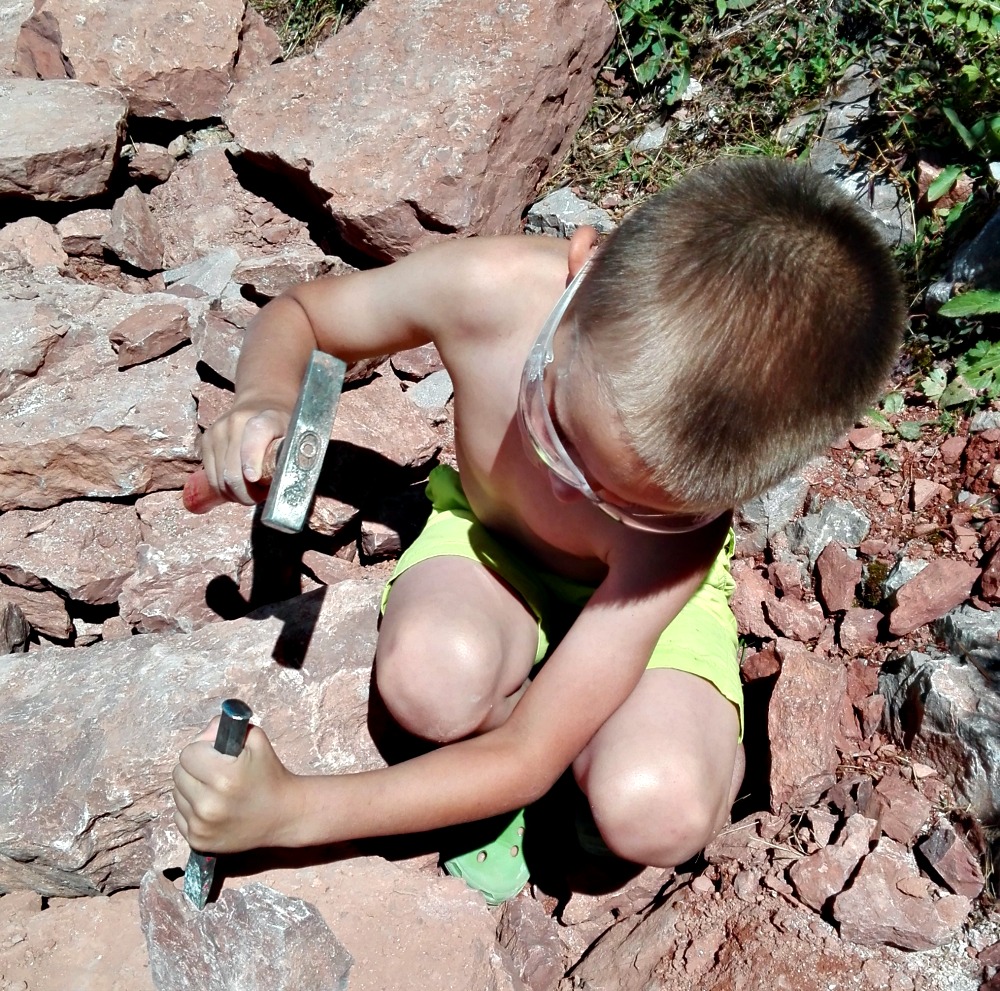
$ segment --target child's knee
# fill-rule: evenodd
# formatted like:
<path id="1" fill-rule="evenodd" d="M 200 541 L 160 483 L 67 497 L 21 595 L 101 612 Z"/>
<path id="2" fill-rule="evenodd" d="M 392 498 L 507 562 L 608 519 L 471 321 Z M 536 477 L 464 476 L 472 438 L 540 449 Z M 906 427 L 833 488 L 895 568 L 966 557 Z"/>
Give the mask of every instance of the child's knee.
<path id="1" fill-rule="evenodd" d="M 693 775 L 669 767 L 635 768 L 619 777 L 590 782 L 588 795 L 595 821 L 607 846 L 620 858 L 650 866 L 674 867 L 686 861 L 704 849 L 724 822 L 728 811 L 728 805 L 721 811 L 719 798 Z"/>
<path id="2" fill-rule="evenodd" d="M 388 711 L 404 729 L 426 739 L 441 743 L 457 740 L 476 732 L 489 715 L 497 688 L 498 657 L 481 630 L 465 629 L 459 623 L 443 630 L 440 625 L 413 620 L 380 635 L 375 668 L 376 684 Z"/>

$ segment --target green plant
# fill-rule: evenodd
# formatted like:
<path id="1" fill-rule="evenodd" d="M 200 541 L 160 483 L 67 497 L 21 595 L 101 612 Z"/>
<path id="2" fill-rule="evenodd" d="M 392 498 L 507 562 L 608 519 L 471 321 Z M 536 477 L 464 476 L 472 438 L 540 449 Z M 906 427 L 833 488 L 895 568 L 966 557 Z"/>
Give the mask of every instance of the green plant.
<path id="1" fill-rule="evenodd" d="M 865 570 L 859 593 L 860 604 L 864 607 L 873 609 L 878 607 L 884 598 L 884 586 L 890 570 L 889 565 L 882 561 L 873 558 L 868 564 Z"/>
<path id="2" fill-rule="evenodd" d="M 255 0 L 255 5 L 272 27 L 278 32 L 284 57 L 288 58 L 318 41 L 326 34 L 333 34 L 352 19 L 365 6 L 366 0 Z"/>

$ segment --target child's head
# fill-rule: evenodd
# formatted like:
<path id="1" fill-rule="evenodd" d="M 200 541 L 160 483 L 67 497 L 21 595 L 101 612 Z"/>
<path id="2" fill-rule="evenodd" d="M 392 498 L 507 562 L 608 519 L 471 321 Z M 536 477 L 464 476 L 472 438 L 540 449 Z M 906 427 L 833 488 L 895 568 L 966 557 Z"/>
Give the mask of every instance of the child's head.
<path id="1" fill-rule="evenodd" d="M 873 221 L 829 180 L 809 169 L 776 159 L 726 159 L 691 173 L 635 210 L 597 252 L 569 310 L 577 328 L 580 357 L 590 368 L 604 397 L 619 413 L 626 438 L 655 483 L 691 508 L 734 506 L 771 486 L 801 465 L 852 424 L 883 383 L 899 345 L 905 312 L 897 268 Z"/>

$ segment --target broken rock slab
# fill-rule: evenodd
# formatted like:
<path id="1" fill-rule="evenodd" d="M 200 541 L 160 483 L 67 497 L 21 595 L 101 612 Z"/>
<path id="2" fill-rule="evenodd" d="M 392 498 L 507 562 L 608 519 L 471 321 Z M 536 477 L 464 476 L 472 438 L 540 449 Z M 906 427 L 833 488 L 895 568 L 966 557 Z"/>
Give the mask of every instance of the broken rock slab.
<path id="1" fill-rule="evenodd" d="M 245 0 L 161 0 L 153 6 L 115 0 L 96 5 L 85 0 L 37 0 L 33 14 L 23 24 L 17 44 L 16 66 L 20 75 L 49 79 L 72 78 L 88 84 L 116 90 L 127 100 L 131 116 L 193 121 L 217 116 L 224 97 L 231 86 L 232 70 L 237 57 Z"/>
<path id="2" fill-rule="evenodd" d="M 869 853 L 872 841 L 877 834 L 878 824 L 858 813 L 851 816 L 844 826 L 843 834 L 837 842 L 795 862 L 789 869 L 789 876 L 799 898 L 807 905 L 817 911 L 822 911 L 830 899 L 841 892 L 863 857 Z"/>
<path id="3" fill-rule="evenodd" d="M 99 195 L 107 190 L 118 155 L 124 131 L 127 107 L 124 99 L 112 89 L 95 87 L 78 80 L 67 79 L 53 81 L 0 77 L 0 134 L 4 135 L 0 149 L 0 195 L 50 201 L 73 201 Z"/>
<path id="4" fill-rule="evenodd" d="M 449 4 L 374 0 L 349 24 L 310 55 L 272 66 L 235 85 L 223 108 L 223 119 L 249 158 L 296 179 L 322 200 L 348 243 L 374 257 L 395 258 L 447 234 L 502 233 L 514 231 L 542 176 L 561 158 L 590 105 L 596 73 L 614 36 L 614 21 L 602 0 L 551 0 L 521 7 L 478 0 L 466 3 L 458 20 Z"/>
<path id="5" fill-rule="evenodd" d="M 899 637 L 909 633 L 940 617 L 966 600 L 980 574 L 979 568 L 961 561 L 938 558 L 929 563 L 914 577 L 905 583 L 895 594 L 889 619 L 889 630 Z"/>
<path id="6" fill-rule="evenodd" d="M 995 686 L 972 664 L 954 656 L 932 656 L 915 650 L 902 657 L 885 663 L 879 676 L 879 691 L 886 699 L 886 724 L 893 739 L 910 750 L 918 760 L 924 760 L 937 769 L 953 788 L 959 801 L 967 803 L 975 816 L 986 825 L 1000 823 L 1000 736 L 996 733 L 1000 720 L 1000 697 Z"/>
<path id="7" fill-rule="evenodd" d="M 0 708 L 0 890 L 32 889 L 46 895 L 84 895 L 136 886 L 149 868 L 183 864 L 187 850 L 172 824 L 171 773 L 181 749 L 205 727 L 225 697 L 241 697 L 251 705 L 280 755 L 294 773 L 341 773 L 385 766 L 367 731 L 367 706 L 381 583 L 348 581 L 269 607 L 238 621 L 213 624 L 193 634 L 131 637 L 76 650 L 51 648 L 0 658 L 5 687 Z"/>

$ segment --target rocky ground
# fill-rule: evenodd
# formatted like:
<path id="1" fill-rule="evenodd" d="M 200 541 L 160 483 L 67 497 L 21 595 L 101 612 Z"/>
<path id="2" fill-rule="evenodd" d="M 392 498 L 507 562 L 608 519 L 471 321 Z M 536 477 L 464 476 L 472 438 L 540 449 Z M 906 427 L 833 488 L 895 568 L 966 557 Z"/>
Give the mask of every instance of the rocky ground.
<path id="1" fill-rule="evenodd" d="M 198 433 L 226 406 L 242 329 L 259 305 L 299 279 L 381 263 L 441 236 L 512 230 L 581 125 L 614 26 L 602 0 L 541 3 L 531 12 L 467 3 L 468 25 L 423 3 L 375 4 L 314 54 L 279 63 L 274 33 L 244 4 L 171 0 L 152 10 L 115 2 L 85 17 L 83 0 L 49 0 L 0 8 L 0 47 L 12 73 L 0 78 L 0 350 L 0 643 L 5 686 L 0 727 L 0 989 L 381 988 L 739 989 L 971 991 L 1000 986 L 1000 928 L 993 871 L 1000 778 L 997 728 L 1000 612 L 1000 413 L 984 408 L 945 427 L 920 394 L 905 359 L 888 385 L 903 401 L 860 424 L 800 475 L 740 511 L 735 572 L 747 699 L 748 778 L 730 825 L 699 859 L 673 872 L 635 870 L 584 853 L 574 841 L 569 784 L 530 811 L 525 849 L 535 882 L 518 898 L 494 911 L 435 865 L 444 836 L 312 852 L 294 863 L 274 852 L 231 859 L 219 901 L 198 916 L 175 889 L 187 853 L 170 824 L 169 773 L 178 752 L 228 695 L 247 698 L 294 771 L 362 771 L 406 752 L 368 695 L 379 585 L 421 520 L 421 481 L 434 463 L 451 459 L 450 381 L 431 347 L 351 368 L 328 463 L 306 535 L 277 537 L 238 505 L 195 518 L 182 509 L 179 491 L 197 464 Z M 529 228 L 564 235 L 582 221 L 607 229 L 628 203 L 620 192 L 586 204 L 570 188 L 529 212 Z M 843 173 L 841 98 L 820 129 L 813 166 Z M 906 237 L 898 195 L 884 188 L 880 214 L 891 238 Z M 710 108 L 696 100 L 682 111 L 691 127 Z"/>

